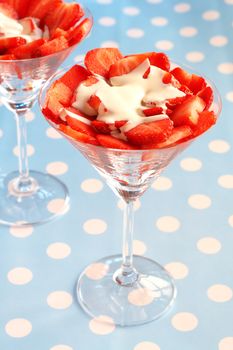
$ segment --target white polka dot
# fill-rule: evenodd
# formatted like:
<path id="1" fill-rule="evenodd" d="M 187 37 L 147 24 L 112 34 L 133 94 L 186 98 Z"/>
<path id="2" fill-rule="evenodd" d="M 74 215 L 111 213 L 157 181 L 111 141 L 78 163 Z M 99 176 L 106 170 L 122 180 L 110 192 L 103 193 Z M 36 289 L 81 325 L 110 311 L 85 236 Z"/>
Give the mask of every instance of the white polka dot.
<path id="1" fill-rule="evenodd" d="M 109 266 L 103 263 L 94 263 L 90 265 L 89 265 L 85 272 L 85 274 L 89 279 L 96 280 L 102 279 L 107 273 L 109 269 Z"/>
<path id="2" fill-rule="evenodd" d="M 106 335 L 112 333 L 115 329 L 115 325 L 113 319 L 107 316 L 101 315 L 98 317 L 96 317 L 92 319 L 89 323 L 89 327 L 92 332 L 99 335 Z"/>
<path id="3" fill-rule="evenodd" d="M 215 36 L 210 39 L 210 44 L 214 46 L 219 47 L 225 46 L 228 42 L 228 38 L 224 36 L 218 35 L 219 36 Z"/>
<path id="4" fill-rule="evenodd" d="M 6 325 L 5 328 L 6 333 L 10 336 L 16 338 L 20 338 L 28 336 L 31 332 L 32 328 L 32 324 L 26 319 L 25 319 L 18 318 L 10 320 Z"/>
<path id="5" fill-rule="evenodd" d="M 218 346 L 218 350 L 232 350 L 233 348 L 233 337 L 227 337 L 223 338 L 219 343 Z"/>
<path id="6" fill-rule="evenodd" d="M 229 5 L 233 5 L 233 0 L 224 0 L 225 3 Z"/>
<path id="7" fill-rule="evenodd" d="M 157 220 L 156 225 L 159 230 L 163 232 L 170 233 L 177 231 L 180 227 L 180 223 L 178 219 L 172 216 L 165 216 L 161 217 Z"/>
<path id="8" fill-rule="evenodd" d="M 218 184 L 222 187 L 228 189 L 233 189 L 233 175 L 223 175 L 218 178 Z"/>
<path id="9" fill-rule="evenodd" d="M 79 54 L 81 55 L 76 55 L 74 59 L 74 60 L 76 63 L 81 62 L 84 60 L 85 56 L 86 55 Z"/>
<path id="10" fill-rule="evenodd" d="M 112 41 L 108 40 L 110 41 L 105 41 L 101 43 L 101 47 L 103 48 L 110 47 L 118 48 L 119 46 L 119 45 L 116 41 Z"/>
<path id="11" fill-rule="evenodd" d="M 144 36 L 144 31 L 142 29 L 138 28 L 132 28 L 128 30 L 127 31 L 127 36 L 131 38 L 140 38 Z"/>
<path id="12" fill-rule="evenodd" d="M 185 27 L 181 28 L 179 32 L 181 36 L 186 37 L 191 37 L 195 36 L 198 32 L 196 28 L 192 27 Z"/>
<path id="13" fill-rule="evenodd" d="M 160 350 L 160 347 L 156 344 L 151 342 L 145 341 L 138 343 L 134 348 L 133 350 Z"/>
<path id="14" fill-rule="evenodd" d="M 32 156 L 35 152 L 35 150 L 33 146 L 29 144 L 27 144 L 27 155 L 28 157 Z M 19 150 L 18 146 L 15 146 L 13 150 L 13 154 L 18 157 L 19 155 Z"/>
<path id="15" fill-rule="evenodd" d="M 107 227 L 107 225 L 105 221 L 98 219 L 93 219 L 86 221 L 83 226 L 84 231 L 89 234 L 95 235 L 102 234 L 106 231 Z"/>
<path id="16" fill-rule="evenodd" d="M 18 267 L 9 271 L 7 277 L 9 282 L 15 285 L 23 285 L 28 283 L 32 280 L 33 276 L 32 272 L 28 268 Z"/>
<path id="17" fill-rule="evenodd" d="M 163 51 L 171 50 L 174 46 L 174 45 L 171 41 L 165 40 L 159 40 L 161 41 L 157 41 L 155 44 L 155 47 L 160 50 L 165 50 Z"/>
<path id="18" fill-rule="evenodd" d="M 49 174 L 56 175 L 61 175 L 67 172 L 68 170 L 68 165 L 66 163 L 62 162 L 52 162 L 47 165 L 46 170 Z"/>
<path id="19" fill-rule="evenodd" d="M 194 158 L 186 158 L 182 160 L 181 159 L 180 165 L 182 169 L 186 171 L 193 172 L 200 170 L 202 166 L 202 162 L 198 159 Z"/>
<path id="20" fill-rule="evenodd" d="M 208 288 L 207 293 L 209 299 L 215 302 L 220 302 L 220 303 L 229 301 L 230 300 L 231 300 L 233 295 L 232 290 L 231 288 L 225 285 L 217 284 Z"/>
<path id="21" fill-rule="evenodd" d="M 99 4 L 103 4 L 103 5 L 107 4 L 111 4 L 112 2 L 112 0 L 96 0 Z"/>
<path id="22" fill-rule="evenodd" d="M 229 62 L 225 62 L 218 65 L 218 71 L 223 74 L 233 74 L 233 63 Z"/>
<path id="23" fill-rule="evenodd" d="M 202 15 L 203 19 L 208 21 L 212 21 L 216 20 L 220 17 L 220 13 L 218 11 L 212 10 L 211 10 L 204 12 Z"/>
<path id="24" fill-rule="evenodd" d="M 233 227 L 233 215 L 232 215 L 228 218 L 228 222 L 231 227 Z"/>
<path id="25" fill-rule="evenodd" d="M 186 54 L 186 59 L 190 62 L 191 62 L 195 63 L 200 62 L 204 60 L 205 56 L 202 52 L 197 51 L 193 51 Z"/>
<path id="26" fill-rule="evenodd" d="M 151 19 L 151 24 L 155 26 L 164 26 L 168 24 L 168 22 L 167 18 L 161 17 L 155 17 Z"/>
<path id="27" fill-rule="evenodd" d="M 112 26 L 116 24 L 116 20 L 114 18 L 110 17 L 103 17 L 101 18 L 100 18 L 98 22 L 99 22 L 100 25 L 105 26 Z"/>
<path id="28" fill-rule="evenodd" d="M 123 13 L 130 16 L 134 16 L 139 14 L 140 12 L 139 8 L 135 7 L 124 7 L 123 9 Z"/>
<path id="29" fill-rule="evenodd" d="M 34 112 L 30 111 L 29 110 L 26 114 L 25 119 L 26 117 L 26 122 L 30 122 L 34 120 L 35 118 L 35 116 Z"/>
<path id="30" fill-rule="evenodd" d="M 212 237 L 205 237 L 199 240 L 198 239 L 197 246 L 198 250 L 202 252 L 202 253 L 209 254 L 216 254 L 221 248 L 221 243 L 216 239 Z"/>
<path id="31" fill-rule="evenodd" d="M 28 225 L 29 226 L 21 227 L 13 227 L 15 226 L 10 227 L 9 231 L 12 236 L 19 238 L 25 238 L 29 236 L 33 233 L 33 229 L 34 230 L 32 226 Z"/>
<path id="32" fill-rule="evenodd" d="M 66 309 L 70 307 L 72 303 L 72 297 L 70 293 L 63 291 L 57 291 L 50 293 L 47 298 L 47 302 L 50 307 L 52 308 L 61 310 L 62 309 Z"/>
<path id="33" fill-rule="evenodd" d="M 134 240 L 133 243 L 133 254 L 138 255 L 144 255 L 147 249 L 146 244 L 142 241 L 138 240 Z"/>
<path id="34" fill-rule="evenodd" d="M 183 279 L 187 276 L 189 271 L 187 266 L 185 264 L 178 262 L 172 262 L 165 265 L 165 269 L 171 274 L 174 279 Z"/>
<path id="35" fill-rule="evenodd" d="M 211 200 L 208 196 L 200 194 L 194 194 L 196 195 L 192 195 L 188 198 L 188 202 L 191 207 L 196 209 L 200 209 L 200 210 L 209 208 L 211 205 Z"/>
<path id="36" fill-rule="evenodd" d="M 158 178 L 152 183 L 151 187 L 156 190 L 160 191 L 164 191 L 169 190 L 172 186 L 172 182 L 169 178 L 161 176 Z"/>
<path id="37" fill-rule="evenodd" d="M 233 91 L 231 91 L 226 94 L 226 98 L 229 102 L 233 102 Z"/>
<path id="38" fill-rule="evenodd" d="M 194 330 L 197 326 L 198 325 L 198 321 L 197 317 L 193 314 L 188 312 L 180 312 L 173 316 L 172 321 L 172 326 L 177 330 L 182 332 L 186 332 Z"/>
<path id="39" fill-rule="evenodd" d="M 179 3 L 174 6 L 174 10 L 179 13 L 185 13 L 189 11 L 190 11 L 191 7 L 190 4 L 186 3 Z"/>
<path id="40" fill-rule="evenodd" d="M 225 153 L 229 151 L 230 149 L 230 144 L 227 142 L 223 140 L 219 140 L 221 139 L 217 140 L 214 140 L 210 142 L 208 146 L 211 151 L 217 153 Z"/>
<path id="41" fill-rule="evenodd" d="M 48 211 L 54 214 L 60 214 L 65 213 L 69 210 L 69 206 L 67 205 L 65 205 L 65 200 L 63 199 L 61 199 L 57 198 L 59 199 L 54 199 L 50 201 L 49 202 L 47 206 Z"/>
<path id="42" fill-rule="evenodd" d="M 3 131 L 4 130 L 0 129 L 0 138 L 4 137 L 3 136 Z"/>
<path id="43" fill-rule="evenodd" d="M 71 252 L 71 249 L 69 245 L 65 243 L 61 242 L 51 243 L 47 248 L 47 254 L 50 258 L 57 259 L 63 259 L 69 256 Z"/>
<path id="44" fill-rule="evenodd" d="M 50 127 L 46 129 L 46 135 L 50 138 L 55 139 L 59 139 L 63 138 L 61 134 L 53 128 L 51 127 Z"/>
<path id="45" fill-rule="evenodd" d="M 126 203 L 122 200 L 121 199 L 117 202 L 119 203 L 117 204 L 119 209 L 124 210 L 126 205 Z M 135 199 L 137 200 L 135 201 L 133 206 L 135 211 L 139 209 L 141 207 L 141 203 L 139 199 Z"/>
<path id="46" fill-rule="evenodd" d="M 91 193 L 95 193 L 100 192 L 103 188 L 103 184 L 100 180 L 96 179 L 86 179 L 88 180 L 84 180 L 81 184 L 81 188 L 84 192 Z"/>
<path id="47" fill-rule="evenodd" d="M 155 297 L 155 296 L 154 292 L 149 289 L 145 288 L 139 288 L 132 291 L 128 294 L 128 301 L 132 304 L 138 306 L 144 306 L 152 303 Z"/>
<path id="48" fill-rule="evenodd" d="M 62 344 L 58 345 L 56 345 L 49 349 L 52 350 L 73 350 L 73 348 L 69 346 Z"/>
<path id="49" fill-rule="evenodd" d="M 147 0 L 148 3 L 153 4 L 158 4 L 162 2 L 164 0 Z"/>

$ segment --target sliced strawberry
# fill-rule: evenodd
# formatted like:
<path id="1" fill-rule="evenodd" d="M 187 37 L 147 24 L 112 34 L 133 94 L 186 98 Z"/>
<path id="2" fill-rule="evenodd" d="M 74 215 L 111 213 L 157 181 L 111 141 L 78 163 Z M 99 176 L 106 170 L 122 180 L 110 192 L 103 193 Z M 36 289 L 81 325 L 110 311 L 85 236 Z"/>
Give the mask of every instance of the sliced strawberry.
<path id="1" fill-rule="evenodd" d="M 126 142 L 122 140 L 116 138 L 110 135 L 105 135 L 97 134 L 97 136 L 96 137 L 100 145 L 107 148 L 118 149 L 126 150 L 130 150 L 134 149 L 133 147 Z"/>
<path id="2" fill-rule="evenodd" d="M 74 45 L 80 42 L 88 35 L 91 30 L 92 26 L 92 22 L 91 19 L 87 18 L 81 22 L 81 23 L 76 26 L 72 27 L 69 31 L 68 29 L 67 35 L 69 43 L 70 46 Z"/>
<path id="3" fill-rule="evenodd" d="M 48 15 L 50 12 L 54 12 L 57 7 L 61 4 L 62 4 L 62 0 L 39 0 L 41 1 L 35 0 L 29 0 L 28 3 L 27 15 L 34 18 L 43 19 L 48 16 Z M 22 0 L 17 0 L 20 1 Z"/>
<path id="4" fill-rule="evenodd" d="M 0 60 L 15 60 L 16 59 L 15 55 L 11 54 L 6 54 L 4 55 L 0 55 Z"/>
<path id="5" fill-rule="evenodd" d="M 10 49 L 18 47 L 18 46 L 26 44 L 26 40 L 24 38 L 20 37 L 2 37 L 4 38 L 0 38 L 0 52 L 4 52 Z"/>
<path id="6" fill-rule="evenodd" d="M 96 134 L 92 126 L 88 124 L 83 122 L 83 121 L 77 119 L 70 116 L 72 114 L 70 114 L 66 116 L 66 121 L 69 126 L 73 129 L 77 131 L 94 137 Z M 83 118 L 82 116 L 81 118 Z"/>
<path id="7" fill-rule="evenodd" d="M 75 65 L 65 73 L 59 80 L 65 84 L 67 86 L 74 92 L 75 90 L 81 82 L 86 81 L 89 75 L 89 72 L 83 67 L 79 65 Z"/>
<path id="8" fill-rule="evenodd" d="M 171 71 L 171 74 L 179 81 L 181 85 L 189 86 L 191 82 L 192 76 L 191 74 L 185 71 L 179 67 L 177 67 Z"/>
<path id="9" fill-rule="evenodd" d="M 145 116 L 151 116 L 161 114 L 163 113 L 163 109 L 162 107 L 158 107 L 157 106 L 147 109 L 145 109 L 142 111 Z"/>
<path id="10" fill-rule="evenodd" d="M 67 39 L 65 37 L 61 36 L 61 37 L 56 38 L 40 46 L 35 52 L 35 56 L 38 57 L 50 55 L 54 53 L 58 52 L 65 49 L 69 47 Z"/>
<path id="11" fill-rule="evenodd" d="M 99 143 L 97 139 L 96 138 L 81 132 L 77 131 L 73 129 L 69 126 L 60 124 L 59 126 L 59 130 L 61 131 L 69 137 L 83 143 L 87 143 L 95 145 L 99 145 Z"/>
<path id="12" fill-rule="evenodd" d="M 119 61 L 123 57 L 120 51 L 116 48 L 97 48 L 99 49 L 95 49 L 88 51 L 85 57 L 84 63 L 88 70 L 93 74 L 97 74 L 102 76 L 106 78 L 108 77 L 108 73 L 110 66 L 114 64 Z"/>
<path id="13" fill-rule="evenodd" d="M 26 59 L 34 57 L 34 54 L 38 47 L 39 47 L 48 41 L 44 39 L 38 39 L 26 44 L 20 46 L 12 50 L 12 52 L 17 58 L 18 59 Z"/>
<path id="14" fill-rule="evenodd" d="M 102 103 L 100 99 L 97 95 L 91 95 L 87 102 L 91 108 L 92 107 L 96 112 L 97 115 L 98 113 L 98 111 L 101 104 Z"/>
<path id="15" fill-rule="evenodd" d="M 213 102 L 214 97 L 212 88 L 209 86 L 206 87 L 200 91 L 199 91 L 197 95 L 203 99 L 205 101 L 206 105 L 205 109 L 208 110 L 211 106 Z"/>
<path id="16" fill-rule="evenodd" d="M 147 58 L 146 54 L 138 54 L 140 55 L 135 55 L 126 57 L 119 60 L 110 66 L 108 76 L 110 78 L 112 77 L 119 76 L 130 73 L 133 70 L 141 64 Z"/>
<path id="17" fill-rule="evenodd" d="M 198 123 L 199 117 L 199 113 L 203 111 L 205 107 L 205 103 L 200 97 L 196 96 L 189 96 L 184 102 L 176 107 L 170 117 L 173 121 L 174 122 L 174 126 L 189 125 L 191 128 L 195 128 Z"/>
<path id="18" fill-rule="evenodd" d="M 52 95 L 51 96 L 47 96 L 47 99 L 45 105 L 42 110 L 42 113 L 48 118 L 57 123 L 60 123 L 61 121 L 60 117 L 60 113 L 63 109 L 64 108 L 62 104 L 57 100 L 56 96 Z"/>
<path id="19" fill-rule="evenodd" d="M 193 133 L 190 127 L 185 125 L 182 125 L 184 126 L 174 127 L 170 136 L 166 141 L 155 144 L 153 144 L 147 145 L 147 148 L 163 148 L 167 147 L 174 146 L 179 143 L 189 138 L 193 135 Z"/>
<path id="20" fill-rule="evenodd" d="M 95 76 L 89 75 L 91 76 L 88 76 L 86 80 L 82 82 L 83 85 L 87 87 L 95 84 L 99 82 L 99 81 Z"/>
<path id="21" fill-rule="evenodd" d="M 6 2 L 1 2 L 0 5 L 0 13 L 2 13 L 6 16 L 14 19 L 18 19 L 18 14 L 14 8 L 13 6 Z"/>
<path id="22" fill-rule="evenodd" d="M 207 130 L 213 125 L 216 123 L 217 118 L 213 111 L 204 111 L 200 113 L 199 112 L 198 124 L 197 124 L 193 134 L 196 136 L 201 134 Z"/>
<path id="23" fill-rule="evenodd" d="M 97 132 L 97 133 L 106 134 L 110 134 L 111 130 L 109 126 L 110 125 L 102 121 L 97 120 L 93 120 L 91 123 L 93 127 L 94 127 Z"/>
<path id="24" fill-rule="evenodd" d="M 115 121 L 115 126 L 118 130 L 119 129 L 127 123 L 127 120 L 122 120 L 120 121 Z"/>
<path id="25" fill-rule="evenodd" d="M 168 58 L 168 56 L 163 53 L 159 53 L 153 52 L 149 58 L 150 64 L 156 66 L 162 69 L 162 70 L 169 71 L 170 69 L 170 62 Z"/>
<path id="26" fill-rule="evenodd" d="M 87 119 L 90 121 L 94 120 L 93 119 L 92 117 L 87 115 L 76 108 L 72 107 L 66 107 L 65 110 L 72 113 Z"/>
<path id="27" fill-rule="evenodd" d="M 164 118 L 164 119 L 151 122 L 148 125 L 153 128 L 157 135 L 156 137 L 157 141 L 157 142 L 161 142 L 165 140 L 171 135 L 173 128 L 173 123 L 170 118 Z"/>
<path id="28" fill-rule="evenodd" d="M 64 30 L 60 28 L 56 28 L 51 37 L 51 39 L 54 39 L 58 37 L 63 36 L 66 38 L 68 37 L 67 31 Z"/>
<path id="29" fill-rule="evenodd" d="M 181 85 L 180 83 L 170 72 L 166 72 L 164 75 L 162 80 L 164 84 L 171 84 L 175 87 L 179 89 L 180 89 Z"/>
<path id="30" fill-rule="evenodd" d="M 26 35 L 30 34 L 36 29 L 37 25 L 36 21 L 33 19 L 29 17 L 25 17 L 27 18 L 22 18 L 19 22 L 23 27 L 23 34 L 27 34 Z"/>
<path id="31" fill-rule="evenodd" d="M 45 24 L 49 27 L 51 35 L 53 34 L 53 33 L 58 27 L 64 30 L 67 30 L 72 27 L 83 17 L 84 13 L 84 12 L 81 6 L 77 3 L 67 3 L 62 2 L 56 6 L 55 8 L 55 5 L 52 12 L 51 10 L 45 18 L 44 23 Z"/>
<path id="32" fill-rule="evenodd" d="M 200 91 L 204 89 L 206 87 L 206 83 L 205 79 L 201 77 L 194 74 L 192 74 L 191 82 L 190 82 L 189 86 L 188 86 L 191 91 L 195 94 L 196 94 Z"/>
<path id="33" fill-rule="evenodd" d="M 73 94 L 72 90 L 60 80 L 58 80 L 54 82 L 47 94 L 49 95 L 47 96 L 53 96 L 64 106 L 70 106 L 71 101 Z"/>

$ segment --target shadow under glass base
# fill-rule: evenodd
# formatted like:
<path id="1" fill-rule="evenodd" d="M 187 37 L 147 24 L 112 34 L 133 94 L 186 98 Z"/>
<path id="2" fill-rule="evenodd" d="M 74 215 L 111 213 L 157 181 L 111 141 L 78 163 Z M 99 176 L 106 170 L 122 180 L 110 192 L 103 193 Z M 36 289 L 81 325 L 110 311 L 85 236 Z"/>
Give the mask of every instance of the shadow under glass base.
<path id="1" fill-rule="evenodd" d="M 17 183 L 18 176 L 18 172 L 13 172 L 7 175 L 0 175 L 0 224 L 15 226 L 21 226 L 41 224 L 49 221 L 60 215 L 63 215 L 68 210 L 69 204 L 69 196 L 67 187 L 57 178 L 48 174 L 35 171 L 30 171 L 30 177 L 32 185 L 28 193 L 20 193 L 15 190 L 15 183 Z"/>
<path id="2" fill-rule="evenodd" d="M 176 289 L 174 285 L 173 280 L 167 271 L 159 264 L 149 259 L 139 256 L 134 256 L 134 266 L 138 273 L 138 280 L 130 286 L 122 286 L 115 282 L 114 277 L 115 272 L 121 267 L 122 257 L 118 255 L 104 258 L 88 266 L 82 273 L 78 281 L 76 290 L 79 303 L 86 313 L 93 317 L 107 316 L 106 321 L 109 317 L 116 325 L 125 326 L 130 326 L 143 324 L 154 320 L 165 314 L 173 303 L 176 296 Z"/>

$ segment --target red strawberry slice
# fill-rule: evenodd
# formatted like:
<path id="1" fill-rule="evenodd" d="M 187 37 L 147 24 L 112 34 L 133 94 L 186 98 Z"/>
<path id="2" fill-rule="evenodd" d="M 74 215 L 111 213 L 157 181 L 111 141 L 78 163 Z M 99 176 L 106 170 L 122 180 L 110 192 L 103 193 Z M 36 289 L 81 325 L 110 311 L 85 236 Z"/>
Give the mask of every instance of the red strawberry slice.
<path id="1" fill-rule="evenodd" d="M 67 39 L 65 37 L 61 36 L 61 37 L 56 38 L 40 46 L 35 52 L 35 57 L 47 56 L 65 49 L 69 47 Z"/>
<path id="2" fill-rule="evenodd" d="M 157 106 L 147 109 L 145 109 L 142 111 L 145 116 L 151 116 L 161 114 L 163 113 L 163 109 L 162 107 L 158 107 Z"/>
<path id="3" fill-rule="evenodd" d="M 51 96 L 47 96 L 46 102 L 44 108 L 43 106 L 42 112 L 46 117 L 56 123 L 60 123 L 61 121 L 60 117 L 60 113 L 64 108 L 62 104 L 58 101 L 55 95 L 49 95 Z"/>
<path id="4" fill-rule="evenodd" d="M 69 43 L 70 46 L 74 45 L 80 42 L 88 35 L 91 30 L 92 26 L 92 22 L 89 18 L 85 18 L 81 23 L 76 26 L 72 27 L 67 33 L 67 36 Z"/>
<path id="5" fill-rule="evenodd" d="M 11 49 L 18 47 L 18 46 L 26 44 L 26 40 L 24 38 L 20 37 L 2 37 L 4 38 L 0 38 L 0 52 L 3 52 L 8 50 Z"/>
<path id="6" fill-rule="evenodd" d="M 59 126 L 59 130 L 61 131 L 69 137 L 73 139 L 83 143 L 87 143 L 95 145 L 99 145 L 99 143 L 97 139 L 96 138 L 81 132 L 77 131 L 66 125 L 60 124 Z"/>
<path id="7" fill-rule="evenodd" d="M 205 107 L 205 103 L 200 97 L 196 96 L 189 96 L 186 100 L 186 101 L 176 107 L 170 117 L 173 121 L 175 126 L 188 125 L 192 128 L 196 127 L 199 121 L 199 113 L 203 111 Z"/>
<path id="8" fill-rule="evenodd" d="M 161 120 L 155 121 L 148 123 L 149 126 L 153 128 L 157 135 L 156 137 L 157 141 L 157 142 L 161 142 L 167 139 L 171 134 L 173 127 L 173 123 L 170 118 L 166 118 Z"/>
<path id="9" fill-rule="evenodd" d="M 88 115 L 87 115 L 76 108 L 72 107 L 67 107 L 66 106 L 65 111 L 70 112 L 77 115 L 78 116 L 80 116 L 89 120 L 90 121 L 94 120 L 93 119 L 93 117 Z"/>
<path id="10" fill-rule="evenodd" d="M 66 38 L 68 38 L 68 36 L 67 31 L 64 30 L 60 28 L 56 28 L 51 37 L 51 39 L 53 39 L 63 36 Z"/>
<path id="11" fill-rule="evenodd" d="M 93 127 L 94 127 L 97 132 L 97 133 L 106 134 L 110 134 L 111 130 L 109 126 L 110 125 L 102 121 L 97 120 L 93 120 L 91 123 Z"/>
<path id="12" fill-rule="evenodd" d="M 22 45 L 12 50 L 12 52 L 17 58 L 18 59 L 26 59 L 34 57 L 34 54 L 37 48 L 44 44 L 44 43 L 48 41 L 45 39 L 38 39 L 24 45 Z"/>
<path id="13" fill-rule="evenodd" d="M 151 56 L 149 56 L 150 64 L 158 67 L 166 71 L 169 71 L 170 69 L 170 62 L 168 58 L 168 56 L 163 53 L 160 53 L 152 52 Z"/>
<path id="14" fill-rule="evenodd" d="M 108 73 L 110 66 L 114 64 L 119 61 L 123 57 L 120 51 L 116 48 L 97 48 L 99 49 L 95 49 L 91 50 L 86 54 L 84 62 L 88 70 L 93 74 L 97 74 L 102 76 L 106 78 L 108 77 Z"/>
<path id="15" fill-rule="evenodd" d="M 67 112 L 66 121 L 69 126 L 73 129 L 77 131 L 94 137 L 96 134 L 94 130 L 91 125 L 87 124 L 80 120 L 76 119 L 71 116 L 71 113 Z"/>
<path id="16" fill-rule="evenodd" d="M 115 63 L 112 64 L 109 69 L 108 76 L 109 78 L 117 76 L 119 76 L 130 73 L 133 70 L 141 64 L 146 58 L 147 60 L 147 55 L 145 54 L 138 54 L 140 55 L 135 55 L 126 57 L 119 60 Z"/>
<path id="17" fill-rule="evenodd" d="M 79 65 L 74 65 L 71 69 L 66 72 L 59 80 L 67 86 L 74 92 L 80 83 L 86 81 L 89 75 L 89 72 L 83 67 Z"/>
<path id="18" fill-rule="evenodd" d="M 182 125 L 184 126 L 174 127 L 170 136 L 166 141 L 155 144 L 148 145 L 147 147 L 150 148 L 163 148 L 167 147 L 174 146 L 179 143 L 184 141 L 194 135 L 190 127 L 185 125 Z"/>
<path id="19" fill-rule="evenodd" d="M 209 86 L 206 87 L 200 91 L 199 91 L 197 95 L 203 99 L 205 101 L 206 105 L 205 109 L 208 110 L 211 106 L 213 102 L 214 97 L 212 88 Z"/>
<path id="20" fill-rule="evenodd" d="M 50 12 L 54 12 L 57 7 L 62 4 L 62 0 L 39 0 L 41 1 L 35 0 L 29 0 L 28 3 L 27 15 L 34 18 L 43 19 L 48 16 L 48 15 Z M 20 1 L 22 0 L 17 0 Z"/>
<path id="21" fill-rule="evenodd" d="M 17 14 L 17 17 L 15 18 L 19 18 L 26 17 L 28 8 L 31 1 L 32 0 L 1 0 L 1 3 L 6 3 L 12 7 L 13 7 Z"/>
<path id="22" fill-rule="evenodd" d="M 18 14 L 14 8 L 14 7 L 9 4 L 4 2 L 5 3 L 0 3 L 0 13 L 2 13 L 6 16 L 14 19 L 18 19 Z"/>
<path id="23" fill-rule="evenodd" d="M 206 87 L 206 83 L 205 79 L 201 77 L 194 74 L 192 74 L 191 82 L 190 82 L 189 86 L 188 86 L 191 91 L 195 94 L 196 94 L 200 91 Z"/>
<path id="24" fill-rule="evenodd" d="M 4 55 L 0 55 L 0 60 L 15 60 L 16 59 L 15 55 L 11 54 L 6 54 Z"/>
<path id="25" fill-rule="evenodd" d="M 97 95 L 91 95 L 87 102 L 91 108 L 92 107 L 96 112 L 97 115 L 98 113 L 98 111 L 101 104 L 102 103 L 100 99 Z"/>
<path id="26" fill-rule="evenodd" d="M 58 80 L 54 82 L 47 94 L 49 96 L 53 96 L 64 106 L 70 106 L 73 94 L 72 90 L 60 80 Z"/>
<path id="27" fill-rule="evenodd" d="M 192 75 L 179 67 L 177 67 L 171 71 L 171 74 L 179 81 L 181 85 L 184 85 L 188 87 L 190 85 L 192 77 Z"/>
<path id="28" fill-rule="evenodd" d="M 97 136 L 96 137 L 100 145 L 107 148 L 118 149 L 126 150 L 130 150 L 134 149 L 133 147 L 126 142 L 122 140 L 116 138 L 110 135 L 105 135 L 97 134 Z"/>
<path id="29" fill-rule="evenodd" d="M 202 111 L 204 112 L 199 113 L 198 123 L 195 128 L 193 133 L 195 137 L 196 136 L 201 134 L 207 130 L 213 125 L 216 123 L 217 118 L 213 111 Z"/>
<path id="30" fill-rule="evenodd" d="M 122 120 L 120 121 L 115 121 L 115 126 L 118 130 L 119 129 L 127 123 L 127 120 Z"/>

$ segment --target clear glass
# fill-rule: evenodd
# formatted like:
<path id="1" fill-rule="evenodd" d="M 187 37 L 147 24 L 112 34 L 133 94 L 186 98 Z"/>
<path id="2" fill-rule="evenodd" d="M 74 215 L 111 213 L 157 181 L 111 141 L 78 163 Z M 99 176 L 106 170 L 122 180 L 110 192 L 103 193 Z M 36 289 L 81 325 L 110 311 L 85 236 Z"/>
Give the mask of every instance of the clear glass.
<path id="1" fill-rule="evenodd" d="M 82 153 L 106 181 L 110 187 L 125 203 L 123 226 L 123 245 L 122 254 L 103 258 L 87 267 L 82 273 L 78 280 L 76 289 L 79 302 L 82 307 L 90 316 L 95 317 L 102 315 L 110 317 L 117 324 L 121 326 L 129 326 L 142 324 L 161 317 L 172 305 L 176 296 L 176 289 L 172 278 L 166 270 L 156 262 L 142 256 L 133 256 L 133 231 L 134 215 L 133 204 L 146 190 L 175 157 L 188 147 L 194 139 L 181 143 L 169 148 L 141 150 L 123 150 L 111 149 L 78 142 L 67 135 L 63 134 L 72 145 Z M 53 81 L 57 79 L 64 72 L 51 78 L 41 91 L 40 98 L 41 109 L 43 107 L 47 90 Z M 215 96 L 213 108 L 218 116 L 221 109 L 221 101 L 217 91 L 213 84 L 209 83 L 213 88 Z M 48 120 L 50 124 L 58 130 L 57 125 Z"/>
<path id="2" fill-rule="evenodd" d="M 25 117 L 27 113 L 33 106 L 41 88 L 50 76 L 51 77 L 62 63 L 74 49 L 76 44 L 66 49 L 52 55 L 36 58 L 21 60 L 0 60 L 0 91 L 1 99 L 6 107 L 13 113 L 16 121 L 18 152 L 18 170 L 6 175 L 4 174 L 0 175 L 0 224 L 21 226 L 26 225 L 43 223 L 52 219 L 56 216 L 65 213 L 69 204 L 69 196 L 67 187 L 59 180 L 53 176 L 35 171 L 29 171 L 27 151 L 27 130 Z M 85 18 L 89 18 L 93 25 L 93 20 L 90 11 L 83 7 L 85 16 L 81 18 L 77 25 Z M 49 203 L 54 203 L 56 210 L 49 210 Z"/>

